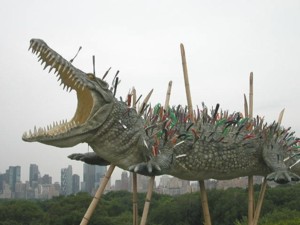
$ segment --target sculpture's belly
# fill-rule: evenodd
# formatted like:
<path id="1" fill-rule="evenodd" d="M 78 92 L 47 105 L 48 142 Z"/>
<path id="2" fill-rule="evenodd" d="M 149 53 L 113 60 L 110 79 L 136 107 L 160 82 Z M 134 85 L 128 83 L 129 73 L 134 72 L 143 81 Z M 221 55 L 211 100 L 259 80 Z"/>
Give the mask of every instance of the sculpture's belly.
<path id="1" fill-rule="evenodd" d="M 259 151 L 253 148 L 246 149 L 242 149 L 235 147 L 229 147 L 219 148 L 221 147 L 216 145 L 204 146 L 196 143 L 191 149 L 184 154 L 181 152 L 181 157 L 175 157 L 175 161 L 170 169 L 170 174 L 179 178 L 190 180 L 213 179 L 230 179 L 250 175 L 265 175 L 270 172 L 269 168 L 265 164 Z"/>

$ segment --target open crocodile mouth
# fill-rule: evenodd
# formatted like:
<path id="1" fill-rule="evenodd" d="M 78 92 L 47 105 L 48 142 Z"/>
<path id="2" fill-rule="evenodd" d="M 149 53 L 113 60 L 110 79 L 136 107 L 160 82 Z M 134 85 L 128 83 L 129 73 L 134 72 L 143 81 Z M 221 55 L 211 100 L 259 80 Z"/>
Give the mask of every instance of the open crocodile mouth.
<path id="1" fill-rule="evenodd" d="M 49 48 L 45 42 L 39 39 L 31 39 L 29 50 L 31 50 L 33 54 L 37 55 L 39 59 L 38 61 L 44 66 L 44 70 L 49 67 L 49 73 L 54 70 L 54 74 L 58 77 L 58 80 L 66 91 L 70 91 L 75 90 L 77 94 L 77 101 L 78 99 L 77 108 L 75 114 L 71 120 L 67 121 L 54 122 L 46 127 L 34 127 L 34 129 L 24 133 L 22 137 L 23 140 L 31 142 L 34 141 L 41 141 L 45 140 L 54 139 L 65 136 L 71 131 L 80 126 L 86 122 L 90 116 L 93 108 L 94 103 L 91 91 L 88 87 L 88 83 L 84 81 L 87 79 L 93 79 L 93 74 L 87 74 L 76 68 L 72 64 L 50 48 Z"/>

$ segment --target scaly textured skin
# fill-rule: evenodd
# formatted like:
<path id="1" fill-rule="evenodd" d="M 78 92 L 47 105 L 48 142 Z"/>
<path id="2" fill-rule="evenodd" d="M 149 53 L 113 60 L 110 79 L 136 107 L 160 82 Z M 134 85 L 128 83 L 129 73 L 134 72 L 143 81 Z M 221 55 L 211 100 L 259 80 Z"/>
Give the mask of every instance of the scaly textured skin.
<path id="1" fill-rule="evenodd" d="M 155 175 L 168 174 L 187 180 L 220 179 L 228 179 L 251 175 L 261 175 L 280 183 L 300 180 L 298 140 L 288 129 L 281 128 L 275 123 L 267 125 L 258 117 L 254 119 L 242 118 L 242 115 L 238 113 L 230 115 L 226 112 L 218 112 L 219 105 L 209 113 L 205 105 L 194 118 L 190 118 L 184 108 L 180 107 L 169 109 L 164 109 L 158 105 L 152 109 L 149 105 L 143 109 L 144 115 L 140 116 L 135 109 L 128 107 L 128 102 L 118 101 L 114 96 L 118 81 L 117 79 L 111 89 L 103 79 L 96 78 L 94 74 L 82 72 L 50 48 L 44 41 L 34 38 L 30 42 L 30 48 L 40 59 L 45 65 L 44 69 L 48 67 L 55 72 L 67 90 L 75 90 L 77 94 L 78 104 L 74 117 L 68 122 L 55 123 L 47 128 L 38 128 L 23 134 L 23 141 L 38 142 L 59 147 L 70 147 L 86 141 L 96 153 L 70 155 L 71 159 L 80 160 L 93 164 L 106 165 L 111 163 L 124 169 L 151 176 Z"/>

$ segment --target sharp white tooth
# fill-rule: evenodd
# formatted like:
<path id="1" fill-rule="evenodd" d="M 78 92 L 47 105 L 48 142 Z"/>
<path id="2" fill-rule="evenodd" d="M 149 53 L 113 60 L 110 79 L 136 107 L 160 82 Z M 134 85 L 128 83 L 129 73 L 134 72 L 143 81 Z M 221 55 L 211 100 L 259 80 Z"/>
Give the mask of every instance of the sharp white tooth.
<path id="1" fill-rule="evenodd" d="M 62 69 L 62 64 L 59 64 L 58 69 L 57 67 L 57 71 L 60 71 L 61 67 Z"/>
<path id="2" fill-rule="evenodd" d="M 72 72 L 69 76 L 69 79 L 72 79 L 73 75 Z"/>
<path id="3" fill-rule="evenodd" d="M 56 65 L 57 61 L 57 59 L 55 59 L 52 63 L 52 67 L 54 67 Z"/>
<path id="4" fill-rule="evenodd" d="M 36 50 L 37 50 L 39 53 L 42 47 L 41 46 L 37 46 Z"/>
<path id="5" fill-rule="evenodd" d="M 49 70 L 49 74 L 51 71 L 54 67 L 55 66 L 51 66 Z"/>
<path id="6" fill-rule="evenodd" d="M 49 58 L 51 55 L 51 51 L 49 51 L 49 52 L 46 56 L 46 58 Z"/>
<path id="7" fill-rule="evenodd" d="M 73 73 L 73 69 L 71 68 L 70 68 L 67 73 L 68 74 L 72 74 Z"/>
<path id="8" fill-rule="evenodd" d="M 66 84 L 64 84 L 63 90 L 66 88 Z"/>
<path id="9" fill-rule="evenodd" d="M 51 51 L 47 48 L 45 48 L 43 52 L 45 58 L 47 58 L 47 56 L 50 52 Z"/>
<path id="10" fill-rule="evenodd" d="M 38 135 L 42 135 L 43 134 L 43 130 L 44 129 L 40 128 L 38 130 Z"/>
<path id="11" fill-rule="evenodd" d="M 55 56 L 51 55 L 50 59 L 49 60 L 50 63 L 54 58 L 55 60 Z"/>
<path id="12" fill-rule="evenodd" d="M 31 42 L 29 47 L 28 50 L 29 51 L 32 47 L 34 43 L 35 42 Z"/>
<path id="13" fill-rule="evenodd" d="M 40 55 L 38 58 L 38 62 L 40 62 L 42 60 L 42 56 Z"/>
<path id="14" fill-rule="evenodd" d="M 32 132 L 33 131 L 29 130 L 29 137 L 32 137 Z"/>
<path id="15" fill-rule="evenodd" d="M 72 68 L 70 67 L 67 72 L 68 75 L 71 71 L 72 73 Z"/>
<path id="16" fill-rule="evenodd" d="M 47 129 L 49 132 L 50 128 L 49 125 L 47 125 Z"/>
<path id="17" fill-rule="evenodd" d="M 62 71 L 63 74 L 65 71 L 68 67 L 67 64 L 66 67 L 65 65 Z"/>
<path id="18" fill-rule="evenodd" d="M 46 62 L 45 67 L 44 65 L 44 70 L 50 65 Z"/>
<path id="19" fill-rule="evenodd" d="M 37 132 L 37 129 L 35 125 L 34 127 L 34 134 L 38 133 Z"/>
<path id="20" fill-rule="evenodd" d="M 50 131 L 52 129 L 52 125 L 50 123 L 49 128 Z"/>

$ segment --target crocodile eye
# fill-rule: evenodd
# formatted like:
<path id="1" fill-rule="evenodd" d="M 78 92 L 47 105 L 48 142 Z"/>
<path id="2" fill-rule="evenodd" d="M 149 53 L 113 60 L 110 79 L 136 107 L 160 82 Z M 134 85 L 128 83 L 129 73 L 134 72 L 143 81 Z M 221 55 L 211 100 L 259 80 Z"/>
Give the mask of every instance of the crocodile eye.
<path id="1" fill-rule="evenodd" d="M 95 75 L 91 73 L 88 73 L 87 75 L 90 80 L 95 80 Z"/>

